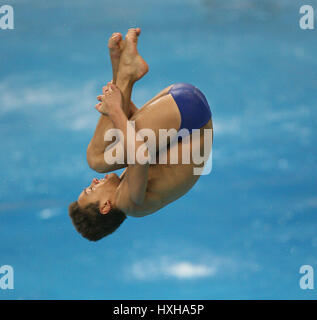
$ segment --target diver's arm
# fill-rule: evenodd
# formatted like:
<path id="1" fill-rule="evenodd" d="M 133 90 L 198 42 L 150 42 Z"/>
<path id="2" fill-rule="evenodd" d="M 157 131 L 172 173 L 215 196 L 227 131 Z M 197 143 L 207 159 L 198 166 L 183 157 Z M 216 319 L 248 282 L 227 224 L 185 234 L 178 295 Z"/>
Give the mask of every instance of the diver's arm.
<path id="1" fill-rule="evenodd" d="M 128 179 L 129 195 L 131 201 L 140 206 L 144 202 L 148 178 L 148 172 L 150 156 L 148 149 L 142 138 L 138 135 L 137 130 L 128 119 L 122 108 L 123 102 L 123 97 L 121 91 L 116 85 L 109 83 L 101 104 L 96 106 L 96 109 L 103 114 L 109 116 L 113 124 L 114 128 L 120 131 L 116 134 L 119 136 L 119 140 L 126 155 L 128 167 L 129 167 L 127 181 Z M 142 152 L 136 152 L 137 150 Z"/>
<path id="2" fill-rule="evenodd" d="M 105 156 L 107 159 L 107 155 L 114 151 L 110 149 L 106 150 L 106 149 L 113 141 L 105 141 L 104 137 L 106 132 L 110 129 L 114 128 L 113 123 L 109 117 L 109 116 L 105 114 L 101 114 L 98 122 L 93 136 L 87 148 L 87 161 L 89 166 L 94 170 L 98 172 L 103 173 L 112 171 L 126 167 L 126 164 L 118 164 L 116 163 L 112 164 L 108 164 L 105 160 Z M 138 109 L 131 100 L 130 103 L 129 114 L 125 113 L 129 119 L 138 111 Z M 102 96 L 98 96 L 97 99 L 101 102 Z M 106 87 L 103 87 L 103 94 L 104 92 Z M 99 102 L 95 107 L 101 103 Z"/>
<path id="3" fill-rule="evenodd" d="M 129 121 L 121 109 L 118 109 L 118 111 L 110 115 L 111 120 L 113 121 L 114 127 L 118 129 L 122 132 L 123 136 L 123 141 L 120 142 L 124 145 L 124 149 L 127 159 L 135 159 L 134 163 L 128 163 L 127 178 L 130 200 L 137 205 L 142 205 L 145 199 L 146 192 L 148 180 L 148 173 L 150 158 L 149 152 L 142 138 L 135 139 L 135 137 L 138 137 L 137 131 L 137 127 L 133 126 Z M 128 144 L 133 145 L 134 143 L 135 148 L 128 148 Z M 141 151 L 137 155 L 137 150 Z"/>

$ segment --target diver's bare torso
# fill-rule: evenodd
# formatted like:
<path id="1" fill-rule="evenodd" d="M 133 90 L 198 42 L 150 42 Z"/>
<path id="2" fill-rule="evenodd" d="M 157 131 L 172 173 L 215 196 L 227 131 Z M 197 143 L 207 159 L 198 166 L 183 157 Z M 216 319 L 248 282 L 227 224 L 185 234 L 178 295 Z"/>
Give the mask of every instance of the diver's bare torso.
<path id="1" fill-rule="evenodd" d="M 199 175 L 193 175 L 194 167 L 202 167 L 202 165 L 197 165 L 193 163 L 192 156 L 189 164 L 182 164 L 182 148 L 186 146 L 180 142 L 172 144 L 166 150 L 167 160 L 167 164 L 160 164 L 158 153 L 156 164 L 150 164 L 148 172 L 148 181 L 145 199 L 141 206 L 137 205 L 130 200 L 129 195 L 127 172 L 130 168 L 126 168 L 120 177 L 121 182 L 117 190 L 116 198 L 120 208 L 129 216 L 138 217 L 142 217 L 155 212 L 179 198 L 192 188 L 199 178 Z M 135 113 L 130 120 L 135 120 L 138 124 L 138 119 L 142 113 L 146 112 L 150 107 L 152 102 L 167 94 L 166 93 L 169 87 L 165 89 Z M 212 129 L 212 120 L 210 119 L 208 123 L 201 128 L 200 140 L 200 144 L 192 144 L 192 136 L 190 140 L 190 154 L 192 154 L 192 147 L 199 145 L 201 154 L 204 147 L 204 142 L 203 129 Z M 170 155 L 176 147 L 178 155 L 178 164 L 170 164 Z"/>

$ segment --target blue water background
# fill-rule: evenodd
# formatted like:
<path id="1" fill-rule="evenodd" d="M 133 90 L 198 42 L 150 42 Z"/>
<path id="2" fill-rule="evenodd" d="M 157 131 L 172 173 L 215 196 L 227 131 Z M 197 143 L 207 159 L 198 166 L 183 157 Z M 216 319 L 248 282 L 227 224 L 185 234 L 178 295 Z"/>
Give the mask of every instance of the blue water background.
<path id="1" fill-rule="evenodd" d="M 14 269 L 14 290 L 0 290 L 0 299 L 316 299 L 316 290 L 301 290 L 299 286 L 299 266 L 308 264 L 317 269 L 317 173 L 316 169 L 317 81 L 317 30 L 301 30 L 299 26 L 299 9 L 303 2 L 298 0 L 227 0 L 106 1 L 102 0 L 38 1 L 0 1 L 0 5 L 12 4 L 15 15 L 15 30 L 0 30 L 0 265 L 11 265 Z M 213 168 L 211 174 L 202 177 L 192 190 L 182 198 L 156 213 L 142 219 L 129 218 L 114 234 L 96 243 L 88 242 L 76 233 L 67 214 L 67 206 L 96 174 L 86 165 L 85 152 L 98 117 L 93 107 L 103 84 L 112 78 L 106 42 L 113 31 L 126 32 L 128 27 L 142 27 L 139 43 L 140 52 L 151 67 L 147 76 L 135 85 L 132 99 L 139 108 L 161 89 L 174 82 L 189 82 L 200 88 L 205 94 L 212 108 L 214 125 Z M 317 13 L 317 0 L 304 2 L 313 5 Z"/>

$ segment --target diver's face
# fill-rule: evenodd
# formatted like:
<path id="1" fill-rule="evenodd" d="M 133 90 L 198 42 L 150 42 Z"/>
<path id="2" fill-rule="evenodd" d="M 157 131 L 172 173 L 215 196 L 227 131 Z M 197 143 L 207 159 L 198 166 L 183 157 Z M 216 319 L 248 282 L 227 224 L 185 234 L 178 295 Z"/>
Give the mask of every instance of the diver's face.
<path id="1" fill-rule="evenodd" d="M 120 182 L 119 177 L 115 173 L 111 173 L 107 175 L 102 179 L 94 178 L 89 186 L 84 189 L 79 196 L 77 200 L 80 207 L 84 207 L 91 203 L 99 202 L 104 204 L 108 200 L 112 200 L 115 192 Z"/>

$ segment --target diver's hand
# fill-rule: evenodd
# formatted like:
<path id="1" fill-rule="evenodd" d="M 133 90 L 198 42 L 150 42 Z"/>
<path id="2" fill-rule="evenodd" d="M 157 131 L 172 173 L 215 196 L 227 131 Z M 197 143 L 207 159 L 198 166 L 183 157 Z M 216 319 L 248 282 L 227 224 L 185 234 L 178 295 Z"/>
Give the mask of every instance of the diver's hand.
<path id="1" fill-rule="evenodd" d="M 120 108 L 122 111 L 122 95 L 120 90 L 116 85 L 111 82 L 110 82 L 105 86 L 103 88 L 103 95 L 98 96 L 97 98 L 100 102 L 95 107 L 101 114 L 109 116 L 110 115 L 117 112 Z"/>

